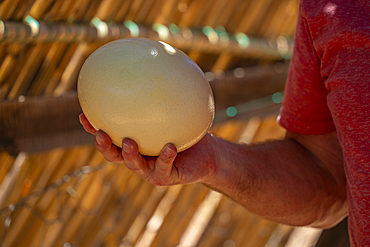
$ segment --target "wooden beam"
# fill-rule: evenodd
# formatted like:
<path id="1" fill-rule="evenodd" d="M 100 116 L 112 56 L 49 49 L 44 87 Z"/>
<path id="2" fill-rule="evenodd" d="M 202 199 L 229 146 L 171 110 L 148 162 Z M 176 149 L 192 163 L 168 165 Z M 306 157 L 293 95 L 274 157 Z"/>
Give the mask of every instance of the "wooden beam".
<path id="1" fill-rule="evenodd" d="M 76 92 L 72 92 L 58 97 L 47 96 L 37 97 L 27 97 L 21 96 L 17 99 L 6 101 L 0 103 L 0 151 L 6 151 L 13 155 L 15 155 L 22 151 L 31 153 L 44 151 L 59 147 L 70 147 L 83 144 L 94 143 L 94 137 L 84 131 L 78 120 L 78 116 L 82 111 L 79 104 Z M 230 106 L 236 105 L 266 96 L 283 90 L 287 72 L 288 65 L 281 63 L 277 65 L 263 65 L 252 68 L 245 68 L 226 72 L 222 75 L 216 75 L 210 83 L 215 97 L 216 111 L 223 110 Z M 248 115 L 258 114 L 265 109 L 249 111 Z M 278 108 L 274 106 L 272 109 L 276 112 Z"/>
<path id="2" fill-rule="evenodd" d="M 217 72 L 210 74 L 211 72 L 206 73 L 207 77 L 210 81 L 214 96 L 216 105 L 216 111 L 222 110 L 232 106 L 238 105 L 246 102 L 270 95 L 276 92 L 280 92 L 284 90 L 288 72 L 289 64 L 280 62 L 279 63 L 268 65 L 262 65 L 246 68 L 238 68 L 232 71 L 221 72 L 218 74 Z"/>
<path id="3" fill-rule="evenodd" d="M 22 96 L 17 100 L 1 102 L 0 107 L 0 151 L 6 151 L 13 155 L 15 155 L 22 151 L 25 152 L 40 152 L 59 147 L 67 147 L 89 143 L 94 143 L 94 137 L 84 131 L 78 120 L 78 116 L 81 112 L 76 93 L 70 93 L 63 96 L 57 97 L 34 97 L 26 98 Z"/>
<path id="4" fill-rule="evenodd" d="M 138 24 L 131 22 L 131 27 L 138 31 L 141 38 L 150 38 L 164 41 L 180 49 L 185 50 L 194 49 L 200 52 L 218 54 L 222 52 L 233 56 L 262 59 L 277 60 L 290 57 L 294 43 L 293 39 L 287 39 L 283 45 L 278 38 L 262 38 L 249 36 L 243 33 L 231 33 L 223 32 L 223 36 L 228 38 L 225 42 L 214 29 L 208 26 L 208 33 L 204 35 L 202 27 L 177 27 L 175 33 L 168 31 L 172 28 L 160 24 L 155 28 L 149 25 Z M 124 38 L 137 37 L 127 25 L 120 23 L 107 23 L 95 17 L 90 23 L 84 22 L 77 24 L 66 23 L 50 24 L 44 21 L 33 19 L 30 15 L 25 18 L 26 23 L 13 21 L 4 21 L 0 20 L 0 43 L 12 44 L 15 43 L 48 43 L 52 42 L 71 43 L 95 42 L 101 44 L 110 41 Z"/>

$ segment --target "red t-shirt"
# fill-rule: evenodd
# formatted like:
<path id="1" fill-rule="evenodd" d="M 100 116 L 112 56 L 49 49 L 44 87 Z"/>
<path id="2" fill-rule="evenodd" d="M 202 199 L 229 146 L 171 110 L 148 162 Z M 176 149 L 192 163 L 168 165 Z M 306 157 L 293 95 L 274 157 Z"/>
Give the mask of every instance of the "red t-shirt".
<path id="1" fill-rule="evenodd" d="M 345 169 L 347 180 L 347 191 L 349 203 L 349 229 L 352 246 L 370 246 L 370 0 L 302 0 L 301 4 L 296 33 L 295 47 L 293 54 L 281 112 L 278 121 L 283 127 L 292 132 L 301 134 L 314 135 L 327 134 L 336 130 L 343 152 Z"/>

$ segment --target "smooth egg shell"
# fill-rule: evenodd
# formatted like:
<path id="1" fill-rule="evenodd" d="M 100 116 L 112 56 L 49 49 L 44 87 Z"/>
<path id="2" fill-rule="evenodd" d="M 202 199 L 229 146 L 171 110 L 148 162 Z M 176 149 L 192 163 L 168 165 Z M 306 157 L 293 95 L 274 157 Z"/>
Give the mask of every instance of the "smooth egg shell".
<path id="1" fill-rule="evenodd" d="M 212 92 L 209 84 L 200 68 L 184 53 L 163 42 L 147 39 L 132 38 L 113 41 L 99 48 L 86 60 L 80 72 L 78 80 L 78 96 L 82 110 L 95 129 L 101 129 L 109 135 L 115 145 L 122 147 L 122 140 L 127 137 L 136 141 L 139 147 L 139 152 L 144 155 L 154 156 L 158 155 L 163 147 L 168 143 L 174 144 L 180 152 L 194 145 L 204 136 L 211 126 L 214 116 L 214 101 Z"/>

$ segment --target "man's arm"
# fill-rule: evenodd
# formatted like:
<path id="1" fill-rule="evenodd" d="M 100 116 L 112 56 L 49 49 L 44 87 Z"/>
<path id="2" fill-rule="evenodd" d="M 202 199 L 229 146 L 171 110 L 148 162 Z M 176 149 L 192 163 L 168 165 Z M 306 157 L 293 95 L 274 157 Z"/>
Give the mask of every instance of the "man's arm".
<path id="1" fill-rule="evenodd" d="M 284 140 L 249 146 L 245 146 L 226 142 L 221 140 L 217 140 L 214 150 L 216 150 L 217 171 L 203 183 L 204 184 L 227 195 L 253 212 L 263 217 L 280 223 L 299 226 L 306 225 L 323 228 L 331 228 L 347 215 L 348 209 L 346 194 L 346 183 L 341 150 L 336 133 L 325 135 L 301 135 L 288 132 Z"/>
<path id="2" fill-rule="evenodd" d="M 208 134 L 199 142 L 191 148 L 177 154 L 176 149 L 173 145 L 166 145 L 162 151 L 159 157 L 146 157 L 139 154 L 137 144 L 132 140 L 124 138 L 122 150 L 113 145 L 109 137 L 101 130 L 95 131 L 82 113 L 80 120 L 86 131 L 96 135 L 96 147 L 108 161 L 124 163 L 130 169 L 146 180 L 157 185 L 163 185 L 186 184 L 200 182 L 230 197 L 251 211 L 263 217 L 280 223 L 299 226 L 304 225 L 326 228 L 333 226 L 346 216 L 348 209 L 346 195 L 346 186 L 341 149 L 335 133 L 316 136 L 309 135 L 305 136 L 288 132 L 284 140 L 249 146 L 227 142 Z"/>

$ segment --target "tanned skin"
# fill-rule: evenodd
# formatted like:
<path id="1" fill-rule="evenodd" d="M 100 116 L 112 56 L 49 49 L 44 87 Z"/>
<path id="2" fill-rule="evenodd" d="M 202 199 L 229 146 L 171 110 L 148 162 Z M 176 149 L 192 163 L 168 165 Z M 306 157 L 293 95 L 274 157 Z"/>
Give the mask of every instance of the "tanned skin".
<path id="1" fill-rule="evenodd" d="M 137 144 L 133 140 L 125 138 L 122 142 L 123 149 L 115 146 L 108 135 L 100 130 L 96 131 L 89 122 L 84 114 L 80 114 L 80 121 L 86 131 L 96 136 L 95 146 L 107 161 L 122 163 L 142 178 L 156 185 L 166 186 L 180 184 L 201 183 L 228 196 L 252 212 L 275 222 L 296 226 L 310 226 L 322 228 L 329 228 L 335 225 L 348 214 L 348 204 L 346 194 L 346 180 L 343 165 L 342 151 L 335 132 L 325 135 L 301 135 L 287 132 L 284 140 L 272 141 L 255 145 L 245 145 L 228 142 L 220 139 L 208 133 L 202 140 L 188 150 L 178 153 L 175 146 L 168 143 L 162 150 L 159 157 L 149 157 L 140 155 Z"/>

